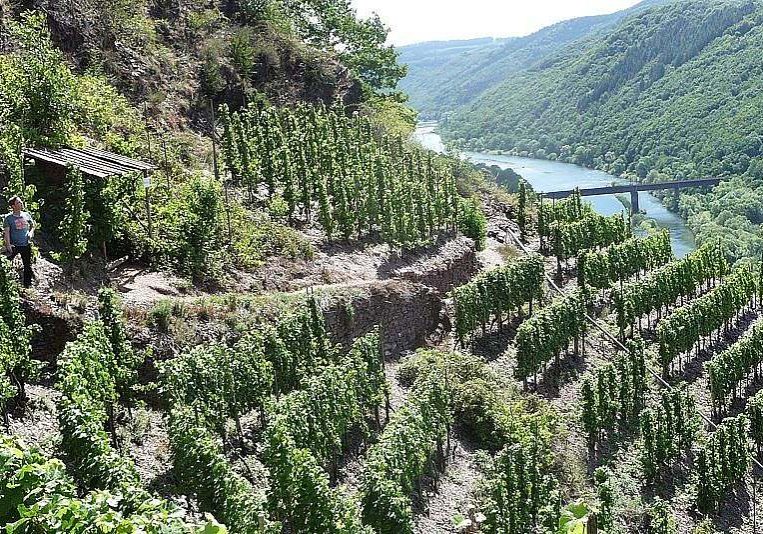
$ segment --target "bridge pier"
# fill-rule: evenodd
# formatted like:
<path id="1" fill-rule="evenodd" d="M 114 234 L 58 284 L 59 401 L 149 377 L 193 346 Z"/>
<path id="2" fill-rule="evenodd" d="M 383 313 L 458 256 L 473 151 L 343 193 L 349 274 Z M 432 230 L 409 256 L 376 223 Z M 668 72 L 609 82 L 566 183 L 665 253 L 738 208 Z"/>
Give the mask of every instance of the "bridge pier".
<path id="1" fill-rule="evenodd" d="M 631 214 L 632 216 L 640 212 L 639 199 L 638 189 L 634 189 L 630 191 L 631 203 Z"/>

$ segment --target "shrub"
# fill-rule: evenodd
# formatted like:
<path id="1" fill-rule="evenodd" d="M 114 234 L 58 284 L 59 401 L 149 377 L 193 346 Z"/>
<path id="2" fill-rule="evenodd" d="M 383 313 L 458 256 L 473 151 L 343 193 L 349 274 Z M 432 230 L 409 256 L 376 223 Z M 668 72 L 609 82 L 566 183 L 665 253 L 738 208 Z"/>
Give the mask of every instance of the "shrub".
<path id="1" fill-rule="evenodd" d="M 480 203 L 476 198 L 465 200 L 461 200 L 459 207 L 458 222 L 458 229 L 467 237 L 472 238 L 475 242 L 477 250 L 483 250 L 486 243 L 487 219 L 482 210 Z"/>
<path id="2" fill-rule="evenodd" d="M 171 317 L 173 314 L 173 303 L 169 300 L 163 300 L 156 303 L 149 313 L 149 322 L 162 332 L 167 333 L 169 330 Z"/>
<path id="3" fill-rule="evenodd" d="M 232 206 L 231 212 L 232 226 L 232 247 L 235 262 L 239 267 L 247 269 L 260 267 L 271 256 L 284 256 L 293 259 L 312 259 L 315 251 L 311 243 L 297 231 L 285 225 L 274 221 L 262 212 L 249 213 L 239 206 Z"/>
<path id="4" fill-rule="evenodd" d="M 181 187 L 176 197 L 165 204 L 158 207 L 155 220 L 162 221 L 160 238 L 155 245 L 159 248 L 154 255 L 154 261 L 164 260 L 174 266 L 180 273 L 188 275 L 197 281 L 217 278 L 220 274 L 222 253 L 224 220 L 221 190 L 219 184 L 212 180 L 196 176 Z"/>

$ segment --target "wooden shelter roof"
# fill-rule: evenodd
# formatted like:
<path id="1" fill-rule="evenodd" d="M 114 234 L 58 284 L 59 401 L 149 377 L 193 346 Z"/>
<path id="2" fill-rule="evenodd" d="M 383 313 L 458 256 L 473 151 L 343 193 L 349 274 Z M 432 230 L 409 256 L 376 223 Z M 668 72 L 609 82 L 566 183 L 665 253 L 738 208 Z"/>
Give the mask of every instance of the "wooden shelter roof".
<path id="1" fill-rule="evenodd" d="M 92 148 L 75 149 L 69 148 L 61 148 L 59 149 L 24 149 L 24 156 L 47 163 L 64 167 L 72 166 L 78 168 L 84 175 L 100 178 L 137 172 L 143 173 L 156 170 L 157 166 L 131 158 Z"/>

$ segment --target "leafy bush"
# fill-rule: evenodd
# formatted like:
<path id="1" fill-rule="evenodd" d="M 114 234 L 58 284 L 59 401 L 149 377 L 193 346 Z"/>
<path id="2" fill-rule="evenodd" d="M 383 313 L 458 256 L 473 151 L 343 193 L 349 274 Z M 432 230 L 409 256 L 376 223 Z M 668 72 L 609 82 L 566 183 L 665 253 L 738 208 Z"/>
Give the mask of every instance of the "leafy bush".
<path id="1" fill-rule="evenodd" d="M 274 221 L 262 212 L 248 212 L 236 204 L 231 211 L 233 240 L 232 247 L 235 256 L 234 260 L 241 268 L 256 268 L 262 266 L 269 257 L 276 256 L 282 256 L 294 259 L 312 259 L 315 252 L 312 244 L 297 231 L 285 225 Z"/>
<path id="2" fill-rule="evenodd" d="M 93 532 L 95 527 L 100 532 L 143 532 L 150 534 L 225 534 L 227 529 L 212 520 L 201 526 L 186 524 L 173 504 L 159 499 L 152 498 L 138 488 L 131 489 L 125 494 L 102 491 L 94 491 L 79 499 L 74 485 L 61 461 L 45 457 L 37 449 L 29 449 L 22 443 L 13 438 L 1 437 L 0 442 L 0 521 L 8 534 L 28 534 L 42 532 L 49 534 L 69 534 L 73 532 Z M 145 501 L 138 503 L 135 510 L 128 510 L 126 504 L 135 493 L 143 497 Z"/>
<path id="3" fill-rule="evenodd" d="M 477 250 L 483 250 L 486 243 L 487 219 L 481 207 L 480 202 L 475 198 L 467 200 L 461 200 L 459 207 L 458 222 L 458 229 L 467 237 L 472 238 L 475 242 Z"/>
<path id="4" fill-rule="evenodd" d="M 220 186 L 215 181 L 198 176 L 194 176 L 186 183 L 182 185 L 176 196 L 157 208 L 156 221 L 163 221 L 158 229 L 159 237 L 157 256 L 156 260 L 163 260 L 171 264 L 180 272 L 198 280 L 210 279 L 220 275 L 222 249 L 224 245 L 222 195 Z"/>
<path id="5" fill-rule="evenodd" d="M 167 333 L 169 330 L 171 319 L 173 312 L 173 303 L 169 300 L 162 300 L 157 302 L 149 312 L 148 317 L 150 323 L 162 332 Z"/>

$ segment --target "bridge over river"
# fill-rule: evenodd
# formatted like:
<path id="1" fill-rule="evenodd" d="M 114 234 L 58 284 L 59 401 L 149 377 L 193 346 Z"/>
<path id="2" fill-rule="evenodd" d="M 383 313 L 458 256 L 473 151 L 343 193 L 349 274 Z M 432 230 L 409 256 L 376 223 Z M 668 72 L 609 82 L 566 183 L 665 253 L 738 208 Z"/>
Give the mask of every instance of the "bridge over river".
<path id="1" fill-rule="evenodd" d="M 672 189 L 677 193 L 679 189 L 694 187 L 712 187 L 719 184 L 721 178 L 704 178 L 706 179 L 685 180 L 668 182 L 648 183 L 639 183 L 616 185 L 606 187 L 588 188 L 579 188 L 580 196 L 587 196 L 608 195 L 620 193 L 630 193 L 631 199 L 631 209 L 632 213 L 640 212 L 638 191 L 648 191 Z M 552 199 L 562 199 L 570 196 L 574 193 L 574 189 L 541 193 L 544 197 Z"/>

